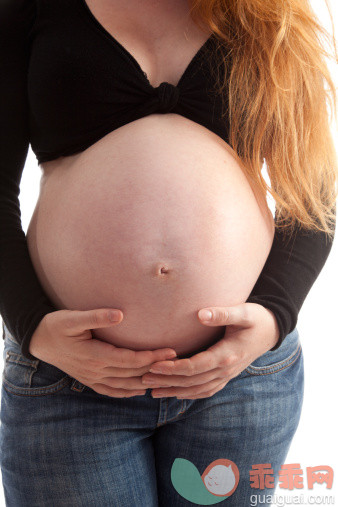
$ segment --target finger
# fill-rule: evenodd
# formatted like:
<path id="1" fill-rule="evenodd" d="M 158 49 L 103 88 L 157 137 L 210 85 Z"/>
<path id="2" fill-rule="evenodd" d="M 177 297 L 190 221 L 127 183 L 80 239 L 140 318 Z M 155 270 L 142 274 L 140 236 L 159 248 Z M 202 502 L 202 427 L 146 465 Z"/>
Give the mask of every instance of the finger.
<path id="1" fill-rule="evenodd" d="M 101 377 L 97 382 L 98 384 L 102 384 L 106 385 L 111 388 L 128 390 L 128 391 L 145 389 L 148 387 L 143 385 L 141 381 L 141 377 L 130 377 L 126 378 L 109 376 L 110 377 Z"/>
<path id="2" fill-rule="evenodd" d="M 88 352 L 91 358 L 104 362 L 105 367 L 114 366 L 112 367 L 131 368 L 139 368 L 156 362 L 165 360 L 172 357 L 176 353 L 174 349 L 166 348 L 153 350 L 137 351 L 125 348 L 117 347 L 110 343 L 100 340 L 92 339 L 87 342 Z"/>
<path id="3" fill-rule="evenodd" d="M 167 361 L 158 362 L 149 369 L 149 372 L 154 373 L 159 373 L 165 375 L 184 375 L 191 376 L 215 369 L 219 366 L 219 358 L 223 356 L 217 356 L 217 348 L 215 351 L 210 348 L 198 353 L 189 358 L 177 359 L 174 361 Z"/>
<path id="4" fill-rule="evenodd" d="M 146 391 L 145 389 L 139 390 L 134 390 L 132 391 L 124 389 L 116 389 L 103 384 L 94 384 L 92 388 L 93 389 L 98 393 L 101 394 L 119 398 L 130 397 L 138 395 L 143 395 L 147 392 Z"/>
<path id="5" fill-rule="evenodd" d="M 123 320 L 123 314 L 121 310 L 117 309 L 101 308 L 102 309 L 84 310 L 68 310 L 64 311 L 61 323 L 62 323 L 70 335 L 75 336 L 82 333 L 87 330 L 106 327 L 118 324 Z"/>
<path id="6" fill-rule="evenodd" d="M 182 375 L 191 376 L 212 370 L 216 368 L 221 368 L 224 373 L 238 364 L 242 359 L 243 354 L 242 345 L 238 340 L 229 338 L 225 336 L 212 345 L 206 350 L 198 353 L 189 358 L 162 361 L 153 364 L 149 370 L 150 373 L 174 376 L 175 375 Z"/>
<path id="7" fill-rule="evenodd" d="M 101 369 L 102 374 L 106 375 L 107 377 L 109 376 L 122 377 L 128 377 L 141 376 L 144 374 L 149 372 L 150 365 L 146 365 L 138 368 L 133 367 L 127 368 L 114 367 L 112 366 L 107 366 Z"/>
<path id="8" fill-rule="evenodd" d="M 239 325 L 245 327 L 250 327 L 253 323 L 252 309 L 250 308 L 251 303 L 244 303 L 235 306 L 227 307 L 216 307 L 204 308 L 198 311 L 198 315 L 199 319 L 203 324 L 212 326 L 233 325 Z"/>
<path id="9" fill-rule="evenodd" d="M 213 380 L 204 384 L 192 387 L 178 387 L 166 388 L 152 389 L 151 395 L 155 398 L 157 395 L 169 397 L 187 397 L 199 395 L 203 393 L 208 393 L 216 389 L 222 382 L 224 385 L 224 378 L 220 379 L 221 378 L 217 378 Z"/>
<path id="10" fill-rule="evenodd" d="M 222 389 L 226 386 L 227 382 L 223 382 L 217 386 L 216 387 L 216 388 L 211 391 L 207 392 L 200 393 L 196 395 L 182 396 L 184 397 L 178 397 L 176 398 L 180 399 L 188 397 L 190 399 L 197 399 L 204 398 L 212 396 Z"/>
<path id="11" fill-rule="evenodd" d="M 158 384 L 164 386 L 180 386 L 187 387 L 204 384 L 217 378 L 220 376 L 221 368 L 216 368 L 212 370 L 205 373 L 195 375 L 191 376 L 175 375 L 159 375 L 151 374 L 147 373 L 142 376 L 142 384 L 143 384 L 152 388 L 154 384 Z"/>

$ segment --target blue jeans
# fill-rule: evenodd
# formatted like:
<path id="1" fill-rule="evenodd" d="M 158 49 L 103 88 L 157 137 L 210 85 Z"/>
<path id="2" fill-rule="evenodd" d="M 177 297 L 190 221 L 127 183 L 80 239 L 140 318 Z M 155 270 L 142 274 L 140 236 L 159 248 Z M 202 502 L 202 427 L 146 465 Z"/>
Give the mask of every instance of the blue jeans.
<path id="1" fill-rule="evenodd" d="M 304 375 L 302 350 L 297 327 L 288 335 L 278 350 L 266 352 L 213 396 L 194 400 L 171 397 L 151 398 L 151 388 L 144 395 L 127 398 L 116 398 L 97 393 L 56 367 L 38 359 L 30 360 L 22 356 L 19 345 L 4 325 L 4 367 L 2 380 L 0 441 L 1 469 L 6 505 L 12 507 L 109 507 L 171 507 L 221 504 L 228 507 L 250 507 L 250 495 L 271 496 L 278 483 L 278 472 L 285 459 L 299 422 L 303 398 Z M 269 464 L 273 470 L 272 477 L 260 486 L 250 476 L 254 464 Z M 257 505 L 271 505 L 267 501 Z"/>

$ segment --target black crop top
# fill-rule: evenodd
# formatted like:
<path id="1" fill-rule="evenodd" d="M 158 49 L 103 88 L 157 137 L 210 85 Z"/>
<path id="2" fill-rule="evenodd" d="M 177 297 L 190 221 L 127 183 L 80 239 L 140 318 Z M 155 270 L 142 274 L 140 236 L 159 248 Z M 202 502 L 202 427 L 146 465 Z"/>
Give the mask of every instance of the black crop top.
<path id="1" fill-rule="evenodd" d="M 220 96 L 213 92 L 214 78 L 209 66 L 212 61 L 214 36 L 210 37 L 195 55 L 181 77 L 177 86 L 165 83 L 152 87 L 137 61 L 113 36 L 108 33 L 93 15 L 84 0 L 0 0 L 0 186 L 0 310 L 4 323 L 21 344 L 22 353 L 30 359 L 35 358 L 29 352 L 29 343 L 32 335 L 44 315 L 57 310 L 42 289 L 30 259 L 25 234 L 22 228 L 19 200 L 20 182 L 30 143 L 39 163 L 82 151 L 116 128 L 149 114 L 175 112 L 206 127 L 228 142 L 229 125 L 221 115 L 224 110 Z M 272 248 L 264 267 L 247 301 L 260 304 L 272 311 L 276 318 L 280 333 L 277 349 L 285 337 L 296 325 L 299 311 L 309 291 L 325 263 L 332 246 L 324 233 L 299 230 L 291 242 L 284 242 L 282 232 L 276 230 Z"/>

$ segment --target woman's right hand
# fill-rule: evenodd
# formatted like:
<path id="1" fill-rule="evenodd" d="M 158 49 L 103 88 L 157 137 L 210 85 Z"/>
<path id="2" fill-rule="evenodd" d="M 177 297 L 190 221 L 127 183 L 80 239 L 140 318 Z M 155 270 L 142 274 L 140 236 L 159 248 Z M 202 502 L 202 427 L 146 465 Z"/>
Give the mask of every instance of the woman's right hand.
<path id="1" fill-rule="evenodd" d="M 110 343 L 93 338 L 90 330 L 117 325 L 123 320 L 123 314 L 120 310 L 102 309 L 92 310 L 60 310 L 46 314 L 40 322 L 32 336 L 29 346 L 29 352 L 38 359 L 42 360 L 55 366 L 98 393 L 114 397 L 130 397 L 139 394 L 145 394 L 146 389 L 142 383 L 142 375 L 149 370 L 152 363 L 176 357 L 175 350 L 171 348 L 138 351 L 117 347 Z M 115 314 L 112 321 L 108 315 Z"/>

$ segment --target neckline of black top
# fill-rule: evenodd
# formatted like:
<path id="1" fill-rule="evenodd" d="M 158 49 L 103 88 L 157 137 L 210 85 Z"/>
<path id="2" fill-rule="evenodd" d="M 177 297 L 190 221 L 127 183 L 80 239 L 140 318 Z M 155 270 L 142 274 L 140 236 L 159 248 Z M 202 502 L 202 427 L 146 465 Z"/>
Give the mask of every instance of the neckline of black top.
<path id="1" fill-rule="evenodd" d="M 136 59 L 114 36 L 100 23 L 91 10 L 85 0 L 78 0 L 80 7 L 87 17 L 103 36 L 109 39 L 113 44 L 113 45 L 119 49 L 138 71 L 147 85 L 153 90 L 158 88 L 165 83 L 175 88 L 179 88 L 182 84 L 184 80 L 189 74 L 190 69 L 192 68 L 196 60 L 203 51 L 204 51 L 214 38 L 213 32 L 197 51 L 188 64 L 176 85 L 162 81 L 159 86 L 155 87 L 151 84 L 146 74 Z"/>

